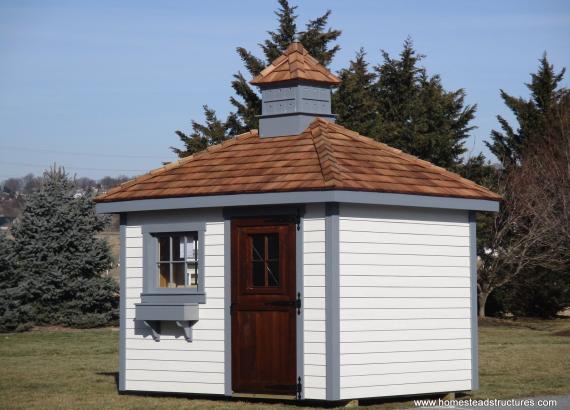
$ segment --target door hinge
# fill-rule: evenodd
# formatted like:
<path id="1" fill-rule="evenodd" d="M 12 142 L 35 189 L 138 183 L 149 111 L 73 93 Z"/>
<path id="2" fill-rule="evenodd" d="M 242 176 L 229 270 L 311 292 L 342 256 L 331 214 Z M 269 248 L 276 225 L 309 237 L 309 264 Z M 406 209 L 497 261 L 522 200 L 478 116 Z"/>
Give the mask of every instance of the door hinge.
<path id="1" fill-rule="evenodd" d="M 299 401 L 302 397 L 302 380 L 300 376 L 298 377 L 297 390 L 297 398 Z"/>
<path id="2" fill-rule="evenodd" d="M 296 302 L 297 314 L 300 315 L 301 311 L 302 303 L 301 299 L 301 295 L 300 292 L 298 292 Z"/>

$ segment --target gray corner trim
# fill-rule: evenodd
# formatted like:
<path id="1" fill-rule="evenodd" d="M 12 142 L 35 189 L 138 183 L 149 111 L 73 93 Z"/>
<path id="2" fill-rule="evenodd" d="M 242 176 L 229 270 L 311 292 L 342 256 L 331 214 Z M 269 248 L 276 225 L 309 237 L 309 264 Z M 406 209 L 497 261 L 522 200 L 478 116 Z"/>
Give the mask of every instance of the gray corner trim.
<path id="1" fill-rule="evenodd" d="M 232 387 L 232 364 L 231 366 L 232 356 L 231 354 L 232 350 L 231 332 L 232 324 L 230 307 L 231 305 L 231 220 L 225 217 L 224 222 L 224 394 L 227 396 L 232 396 L 233 392 Z"/>
<path id="2" fill-rule="evenodd" d="M 325 295 L 326 365 L 326 400 L 340 400 L 340 310 L 339 306 L 340 302 L 339 273 L 339 203 L 327 203 L 325 215 Z"/>
<path id="3" fill-rule="evenodd" d="M 300 296 L 301 304 L 300 315 L 297 315 L 296 328 L 296 353 L 297 380 L 300 380 L 303 387 L 305 385 L 304 370 L 304 286 L 304 222 L 304 218 L 301 216 L 299 220 L 299 228 L 296 233 L 296 284 L 298 295 Z M 300 399 L 304 398 L 303 388 L 300 393 Z"/>
<path id="4" fill-rule="evenodd" d="M 127 214 L 120 214 L 120 249 L 119 264 L 120 272 L 119 277 L 120 285 L 120 304 L 119 308 L 120 326 L 119 355 L 119 391 L 125 391 L 126 371 L 126 307 L 126 234 Z"/>
<path id="5" fill-rule="evenodd" d="M 143 293 L 155 295 L 162 294 L 166 296 L 171 295 L 203 295 L 205 292 L 205 266 L 204 262 L 205 254 L 205 236 L 206 224 L 202 222 L 194 223 L 174 223 L 146 224 L 142 226 L 143 240 Z M 190 231 L 198 231 L 198 289 L 183 288 L 169 289 L 162 289 L 157 287 L 154 267 L 156 266 L 156 243 L 152 235 L 153 233 L 174 232 L 187 232 Z M 188 303 L 193 302 L 202 303 L 199 298 L 194 298 L 192 301 L 188 299 Z"/>
<path id="6" fill-rule="evenodd" d="M 96 204 L 96 213 L 116 213 L 155 210 L 184 209 L 218 207 L 224 207 L 307 203 L 338 202 L 379 205 L 389 205 L 451 209 L 498 212 L 499 206 L 499 201 L 415 195 L 374 192 L 332 190 L 330 191 L 307 191 L 271 193 L 236 194 L 156 199 L 149 199 L 100 203 Z"/>
<path id="7" fill-rule="evenodd" d="M 477 250 L 476 227 L 476 213 L 472 210 L 469 214 L 470 257 L 471 299 L 471 368 L 472 373 L 471 377 L 472 381 L 472 385 L 471 390 L 479 390 L 478 353 L 478 314 L 477 275 Z"/>

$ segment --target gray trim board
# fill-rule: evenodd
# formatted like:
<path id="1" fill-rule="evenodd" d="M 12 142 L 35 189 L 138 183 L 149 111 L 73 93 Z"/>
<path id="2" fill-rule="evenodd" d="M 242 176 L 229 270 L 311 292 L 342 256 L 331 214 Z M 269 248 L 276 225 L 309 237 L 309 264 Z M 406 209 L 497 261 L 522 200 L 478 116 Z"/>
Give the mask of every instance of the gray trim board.
<path id="1" fill-rule="evenodd" d="M 114 213 L 159 210 L 222 207 L 265 205 L 311 203 L 336 202 L 383 205 L 388 205 L 451 209 L 486 211 L 497 212 L 499 208 L 499 201 L 415 195 L 388 193 L 331 190 L 329 191 L 308 191 L 273 193 L 260 193 L 204 196 L 134 200 L 103 203 L 98 203 L 95 210 L 99 213 Z"/>
<path id="2" fill-rule="evenodd" d="M 224 222 L 224 390 L 226 396 L 231 396 L 233 392 L 232 389 L 232 368 L 231 363 L 232 357 L 231 352 L 232 348 L 231 335 L 231 325 L 232 325 L 230 308 L 231 304 L 231 220 L 225 217 Z"/>
<path id="3" fill-rule="evenodd" d="M 202 304 L 206 303 L 206 294 L 188 293 L 184 293 L 184 289 L 171 289 L 175 291 L 178 290 L 182 292 L 179 292 L 166 294 L 163 292 L 155 293 L 149 292 L 145 292 L 141 294 L 141 303 L 144 304 L 187 304 L 189 303 Z"/>
<path id="4" fill-rule="evenodd" d="M 339 203 L 327 203 L 325 213 L 325 310 L 326 350 L 326 400 L 340 400 L 340 308 L 339 265 Z"/>
<path id="5" fill-rule="evenodd" d="M 476 213 L 472 211 L 468 213 L 469 215 L 470 256 L 471 295 L 471 365 L 472 373 L 471 377 L 472 381 L 472 385 L 471 390 L 479 390 L 478 355 L 478 314 L 477 279 L 477 251 L 476 228 Z"/>
<path id="6" fill-rule="evenodd" d="M 119 361 L 119 391 L 125 391 L 126 372 L 126 234 L 127 214 L 120 214 L 120 253 L 119 257 L 120 273 L 119 282 L 120 280 L 120 304 L 119 308 L 120 322 Z"/>
<path id="7" fill-rule="evenodd" d="M 259 206 L 237 207 L 227 207 L 223 208 L 223 216 L 228 219 L 237 218 L 248 218 L 272 216 L 292 216 L 305 214 L 305 204 L 290 204 L 288 205 L 279 205 Z"/>
<path id="8" fill-rule="evenodd" d="M 169 303 L 163 304 L 141 303 L 137 303 L 135 306 L 137 320 L 148 321 L 193 321 L 195 322 L 199 320 L 199 311 L 198 304 L 192 303 L 179 303 L 175 304 Z"/>
<path id="9" fill-rule="evenodd" d="M 304 258 L 303 260 L 304 252 L 304 221 L 303 216 L 300 216 L 299 223 L 299 228 L 296 233 L 296 283 L 297 291 L 300 296 L 301 304 L 300 315 L 297 315 L 296 328 L 296 350 L 297 360 L 296 364 L 297 370 L 297 380 L 300 379 L 303 387 L 305 383 L 304 378 Z M 304 392 L 301 388 L 300 399 L 304 399 Z"/>

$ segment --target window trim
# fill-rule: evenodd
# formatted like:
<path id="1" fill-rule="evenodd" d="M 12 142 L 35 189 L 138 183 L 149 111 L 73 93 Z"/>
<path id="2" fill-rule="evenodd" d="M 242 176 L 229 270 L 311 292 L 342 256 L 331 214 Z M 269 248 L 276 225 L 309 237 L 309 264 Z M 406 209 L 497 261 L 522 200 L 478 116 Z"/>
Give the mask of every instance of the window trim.
<path id="1" fill-rule="evenodd" d="M 206 223 L 165 223 L 163 224 L 153 224 L 143 225 L 142 229 L 143 237 L 143 296 L 161 295 L 205 295 L 205 269 L 204 265 L 205 255 L 205 240 Z M 186 233 L 189 232 L 198 232 L 198 286 L 185 288 L 162 288 L 158 286 L 158 273 L 156 269 L 158 261 L 158 245 L 155 234 L 168 233 Z"/>

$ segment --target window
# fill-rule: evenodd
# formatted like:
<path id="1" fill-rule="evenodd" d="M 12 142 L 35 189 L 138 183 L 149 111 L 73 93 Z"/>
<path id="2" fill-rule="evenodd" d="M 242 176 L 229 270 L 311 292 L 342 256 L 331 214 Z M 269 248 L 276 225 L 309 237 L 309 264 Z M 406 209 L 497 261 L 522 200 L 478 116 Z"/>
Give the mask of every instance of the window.
<path id="1" fill-rule="evenodd" d="M 279 269 L 279 236 L 276 232 L 271 234 L 256 234 L 250 235 L 251 257 L 251 283 L 253 287 L 279 287 L 280 276 Z"/>
<path id="2" fill-rule="evenodd" d="M 201 222 L 180 222 L 178 223 L 160 223 L 143 225 L 143 258 L 144 287 L 142 295 L 143 303 L 205 303 L 204 268 L 204 247 L 206 224 Z"/>
<path id="3" fill-rule="evenodd" d="M 197 288 L 198 284 L 198 232 L 185 232 L 183 233 L 158 233 L 153 235 L 157 242 L 156 247 L 156 256 L 157 288 Z"/>

